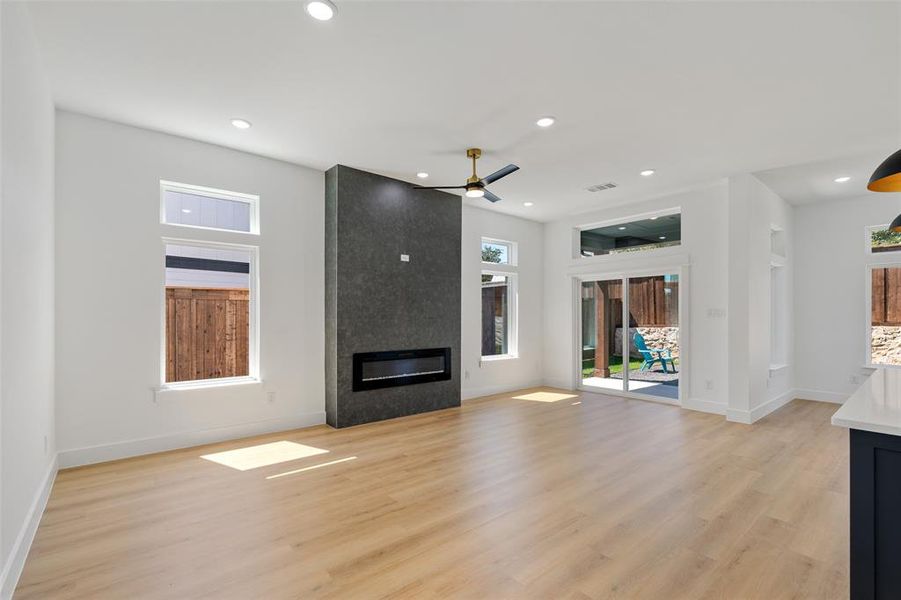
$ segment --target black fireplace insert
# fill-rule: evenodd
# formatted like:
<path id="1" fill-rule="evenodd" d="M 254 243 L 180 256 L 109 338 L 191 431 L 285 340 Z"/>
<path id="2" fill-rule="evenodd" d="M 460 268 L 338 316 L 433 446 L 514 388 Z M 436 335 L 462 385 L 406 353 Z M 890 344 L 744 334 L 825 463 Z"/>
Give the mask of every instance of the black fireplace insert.
<path id="1" fill-rule="evenodd" d="M 359 391 L 445 380 L 451 379 L 451 347 L 443 348 L 357 353 L 353 354 L 353 391 Z"/>

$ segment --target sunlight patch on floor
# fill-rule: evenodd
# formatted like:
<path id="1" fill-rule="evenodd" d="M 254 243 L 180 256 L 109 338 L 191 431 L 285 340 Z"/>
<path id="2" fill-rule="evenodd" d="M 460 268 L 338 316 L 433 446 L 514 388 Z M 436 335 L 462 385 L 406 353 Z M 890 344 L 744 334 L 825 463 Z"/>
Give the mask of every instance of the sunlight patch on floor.
<path id="1" fill-rule="evenodd" d="M 314 465 L 266 477 L 267 480 L 274 479 L 316 469 L 340 463 L 347 462 L 358 458 L 355 456 L 345 458 L 327 462 Z"/>
<path id="2" fill-rule="evenodd" d="M 289 441 L 280 441 L 204 455 L 200 458 L 238 470 L 243 471 L 318 455 L 327 453 L 330 451 Z"/>
<path id="3" fill-rule="evenodd" d="M 567 399 L 577 398 L 577 395 L 572 394 L 539 391 L 541 392 L 536 392 L 513 397 L 513 399 L 520 400 L 524 400 L 542 402 L 555 402 Z"/>

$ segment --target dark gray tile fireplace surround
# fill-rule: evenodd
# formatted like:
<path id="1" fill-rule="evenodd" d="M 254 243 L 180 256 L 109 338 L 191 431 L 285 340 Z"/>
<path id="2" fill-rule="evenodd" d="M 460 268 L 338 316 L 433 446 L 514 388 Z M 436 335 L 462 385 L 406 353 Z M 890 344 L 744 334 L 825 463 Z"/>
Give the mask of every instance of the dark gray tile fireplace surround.
<path id="1" fill-rule="evenodd" d="M 434 190 L 416 190 L 408 183 L 339 165 L 326 171 L 325 254 L 326 288 L 326 411 L 328 424 L 338 428 L 460 405 L 461 267 L 461 235 L 462 205 L 460 197 Z M 353 392 L 353 354 L 432 349 L 451 348 L 451 375 L 449 379 Z"/>

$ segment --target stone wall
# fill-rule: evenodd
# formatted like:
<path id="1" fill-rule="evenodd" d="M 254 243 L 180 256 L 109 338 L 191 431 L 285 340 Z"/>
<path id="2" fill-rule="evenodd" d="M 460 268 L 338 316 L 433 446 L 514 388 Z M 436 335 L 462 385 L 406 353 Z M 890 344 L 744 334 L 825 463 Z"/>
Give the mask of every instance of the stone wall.
<path id="1" fill-rule="evenodd" d="M 642 358 L 635 346 L 633 338 L 635 333 L 638 332 L 642 335 L 648 348 L 665 348 L 670 350 L 673 357 L 679 357 L 679 327 L 635 327 L 629 328 L 630 352 L 630 356 L 634 358 Z M 622 328 L 617 328 L 615 332 L 615 347 L 621 348 Z M 898 329 L 901 334 L 901 328 L 888 328 L 891 329 Z M 901 342 L 901 337 L 899 337 L 899 342 Z"/>
<path id="2" fill-rule="evenodd" d="M 888 364 L 901 365 L 901 327 L 897 326 L 873 326 L 871 330 L 871 361 L 875 364 Z"/>

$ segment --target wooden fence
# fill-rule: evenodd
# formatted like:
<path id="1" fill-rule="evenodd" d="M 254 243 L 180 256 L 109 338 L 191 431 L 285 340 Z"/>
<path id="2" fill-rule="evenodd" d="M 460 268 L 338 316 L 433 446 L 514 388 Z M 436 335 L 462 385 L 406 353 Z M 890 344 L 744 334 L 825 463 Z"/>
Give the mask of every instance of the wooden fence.
<path id="1" fill-rule="evenodd" d="M 678 281 L 664 281 L 663 276 L 651 277 L 631 278 L 629 282 L 630 300 L 629 312 L 630 320 L 630 327 L 662 327 L 678 326 Z M 597 283 L 589 293 L 595 298 L 601 297 L 606 300 L 609 323 L 614 327 L 622 327 L 622 283 L 618 281 L 603 281 Z M 599 287 L 603 293 L 598 295 Z"/>
<path id="2" fill-rule="evenodd" d="M 583 320 L 588 310 L 594 310 L 594 326 L 595 344 L 594 353 L 595 375 L 601 377 L 610 377 L 610 357 L 617 354 L 615 343 L 617 329 L 623 327 L 622 307 L 623 299 L 623 286 L 621 281 L 614 280 L 597 282 L 593 285 L 583 287 Z M 662 276 L 629 278 L 629 327 L 678 327 L 678 282 L 665 280 Z M 621 339 L 629 340 L 628 334 L 624 331 Z M 618 353 L 622 354 L 621 348 Z"/>
<path id="3" fill-rule="evenodd" d="M 873 268 L 872 273 L 871 317 L 873 326 L 901 326 L 901 268 Z"/>
<path id="4" fill-rule="evenodd" d="M 249 289 L 166 287 L 166 382 L 172 382 L 249 375 Z"/>
<path id="5" fill-rule="evenodd" d="M 508 320 L 504 319 L 507 308 L 507 285 L 489 285 L 482 288 L 481 350 L 482 356 L 501 354 L 506 351 L 504 339 L 508 332 L 503 331 Z"/>

